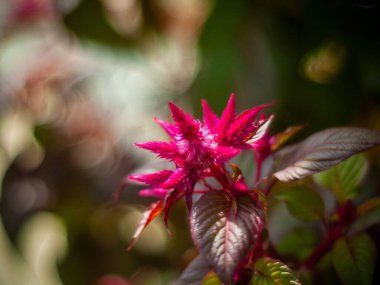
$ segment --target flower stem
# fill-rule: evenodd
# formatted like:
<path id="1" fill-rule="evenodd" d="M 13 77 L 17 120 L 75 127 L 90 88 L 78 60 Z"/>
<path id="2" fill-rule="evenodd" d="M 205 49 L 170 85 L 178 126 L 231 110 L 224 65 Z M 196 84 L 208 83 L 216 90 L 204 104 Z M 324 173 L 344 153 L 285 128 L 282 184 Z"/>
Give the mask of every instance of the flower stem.
<path id="1" fill-rule="evenodd" d="M 341 237 L 343 228 L 340 224 L 338 226 L 329 230 L 326 237 L 303 262 L 302 265 L 308 269 L 312 269 L 320 260 L 330 249 L 333 245 L 336 240 Z"/>

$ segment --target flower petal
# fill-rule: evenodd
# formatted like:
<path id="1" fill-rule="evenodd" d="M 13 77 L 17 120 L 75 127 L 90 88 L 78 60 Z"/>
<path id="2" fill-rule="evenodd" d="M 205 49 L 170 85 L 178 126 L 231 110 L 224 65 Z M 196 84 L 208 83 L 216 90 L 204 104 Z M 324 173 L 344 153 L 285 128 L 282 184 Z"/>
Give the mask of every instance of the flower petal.
<path id="1" fill-rule="evenodd" d="M 164 199 L 168 191 L 167 189 L 159 188 L 152 188 L 150 189 L 146 189 L 139 191 L 139 195 L 143 197 L 155 197 L 160 199 Z"/>
<path id="2" fill-rule="evenodd" d="M 233 121 L 235 118 L 236 114 L 235 95 L 232 93 L 226 107 L 221 116 L 219 124 L 219 133 L 221 134 L 225 133 L 224 132 Z"/>
<path id="3" fill-rule="evenodd" d="M 219 122 L 219 119 L 217 115 L 216 115 L 208 104 L 206 100 L 202 100 L 201 102 L 203 111 L 203 121 L 205 126 L 209 129 L 214 132 L 218 126 Z"/>
<path id="4" fill-rule="evenodd" d="M 222 161 L 222 163 L 224 163 L 228 161 L 240 153 L 240 150 L 232 147 L 223 146 L 219 146 L 217 149 L 217 152 L 220 157 L 220 158 Z"/>
<path id="5" fill-rule="evenodd" d="M 198 137 L 199 135 L 199 131 L 200 125 L 199 121 L 195 120 L 190 114 L 186 113 L 172 102 L 169 102 L 169 107 L 171 111 L 172 117 L 174 121 L 177 125 L 178 127 L 181 131 L 183 138 L 188 139 L 194 139 Z"/>
<path id="6" fill-rule="evenodd" d="M 150 141 L 152 142 L 137 143 L 135 144 L 139 147 L 150 151 L 154 153 L 158 154 L 158 156 L 162 158 L 171 160 L 177 156 L 179 155 L 175 144 L 171 142 L 164 142 Z"/>
<path id="7" fill-rule="evenodd" d="M 271 105 L 272 104 L 267 104 L 258 106 L 245 111 L 239 115 L 237 117 L 231 124 L 228 129 L 224 138 L 224 142 L 226 145 L 237 146 L 244 145 L 246 141 L 250 139 L 255 133 L 259 126 L 258 122 L 254 122 L 256 117 L 261 110 Z"/>
<path id="8" fill-rule="evenodd" d="M 154 118 L 154 121 L 159 124 L 170 137 L 170 138 L 175 139 L 175 137 L 179 134 L 177 126 L 168 122 L 161 120 L 157 118 Z"/>
<path id="9" fill-rule="evenodd" d="M 179 183 L 183 182 L 183 180 L 187 175 L 187 171 L 185 171 L 181 168 L 179 168 L 172 172 L 172 173 L 167 179 L 164 183 L 161 184 L 162 189 L 163 188 L 167 188 L 167 189 L 176 187 Z"/>
<path id="10" fill-rule="evenodd" d="M 128 180 L 133 180 L 146 184 L 154 186 L 158 186 L 165 182 L 168 178 L 172 175 L 173 171 L 164 169 L 166 170 L 163 170 L 151 173 L 138 175 L 132 175 L 128 176 Z"/>

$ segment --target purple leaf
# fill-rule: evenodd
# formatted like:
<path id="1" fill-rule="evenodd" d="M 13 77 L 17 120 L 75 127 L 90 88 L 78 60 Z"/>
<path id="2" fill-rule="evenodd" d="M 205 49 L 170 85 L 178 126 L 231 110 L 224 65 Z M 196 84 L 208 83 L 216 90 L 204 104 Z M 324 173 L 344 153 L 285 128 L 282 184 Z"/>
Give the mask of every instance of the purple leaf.
<path id="1" fill-rule="evenodd" d="M 351 156 L 357 153 L 367 150 L 380 144 L 380 133 L 370 130 L 359 128 L 347 127 L 341 128 L 333 128 L 322 131 L 312 135 L 305 140 L 295 145 L 290 146 L 283 149 L 276 154 L 275 158 L 280 165 L 280 170 L 274 173 L 275 177 L 282 181 L 290 181 L 300 179 L 312 174 L 325 170 L 337 164 Z"/>
<path id="2" fill-rule="evenodd" d="M 226 285 L 232 284 L 234 268 L 244 259 L 254 244 L 263 227 L 263 223 L 262 212 L 255 202 L 249 195 L 243 195 L 235 197 L 225 192 L 219 191 L 210 191 L 205 194 L 195 203 L 191 213 L 190 220 L 192 236 L 196 245 L 199 249 L 201 253 Z"/>
<path id="3" fill-rule="evenodd" d="M 211 270 L 209 265 L 206 260 L 201 256 L 203 255 L 198 255 L 198 256 L 194 258 L 184 271 L 179 278 L 174 284 L 175 285 L 199 285 L 208 272 Z"/>

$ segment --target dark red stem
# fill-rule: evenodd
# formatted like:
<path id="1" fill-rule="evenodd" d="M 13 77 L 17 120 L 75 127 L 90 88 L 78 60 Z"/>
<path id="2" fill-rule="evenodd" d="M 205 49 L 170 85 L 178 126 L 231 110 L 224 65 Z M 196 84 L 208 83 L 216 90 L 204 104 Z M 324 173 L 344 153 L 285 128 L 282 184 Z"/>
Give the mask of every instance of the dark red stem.
<path id="1" fill-rule="evenodd" d="M 319 261 L 330 249 L 333 245 L 336 240 L 341 237 L 343 227 L 341 226 L 337 226 L 337 227 L 330 229 L 327 234 L 326 238 L 322 241 L 302 264 L 302 265 L 308 269 L 312 269 Z"/>
<path id="2" fill-rule="evenodd" d="M 333 245 L 336 240 L 342 237 L 345 228 L 353 222 L 356 218 L 356 210 L 353 205 L 351 200 L 347 200 L 336 209 L 336 213 L 338 217 L 338 222 L 330 228 L 329 228 L 326 236 L 324 240 L 320 243 L 306 260 L 301 264 L 309 269 L 313 268 L 318 262 L 330 249 Z"/>

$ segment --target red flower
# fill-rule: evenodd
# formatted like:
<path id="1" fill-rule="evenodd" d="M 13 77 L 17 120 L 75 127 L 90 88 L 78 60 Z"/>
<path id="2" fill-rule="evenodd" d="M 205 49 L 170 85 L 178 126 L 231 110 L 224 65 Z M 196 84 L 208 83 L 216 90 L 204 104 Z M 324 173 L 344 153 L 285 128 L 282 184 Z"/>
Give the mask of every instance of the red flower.
<path id="1" fill-rule="evenodd" d="M 226 163 L 243 149 L 251 149 L 261 146 L 259 142 L 267 132 L 270 120 L 257 118 L 260 111 L 269 105 L 264 105 L 252 108 L 236 116 L 235 97 L 232 93 L 227 105 L 220 118 L 215 114 L 205 100 L 202 100 L 203 114 L 203 122 L 199 121 L 172 103 L 169 103 L 173 123 L 155 119 L 171 138 L 169 142 L 154 141 L 136 144 L 137 146 L 155 153 L 161 158 L 174 162 L 175 170 L 163 170 L 153 173 L 138 175 L 130 175 L 129 179 L 151 186 L 141 191 L 140 195 L 157 197 L 161 199 L 160 206 L 152 207 L 152 211 L 164 211 L 165 222 L 167 219 L 167 213 L 173 202 L 185 196 L 188 207 L 191 211 L 192 203 L 192 196 L 196 182 L 208 177 L 214 177 L 221 185 L 225 191 L 241 191 L 248 188 L 242 179 L 234 180 L 228 173 L 225 167 Z M 145 219 L 142 229 L 149 223 L 150 219 Z M 152 212 L 148 212 L 146 216 L 151 216 Z"/>

